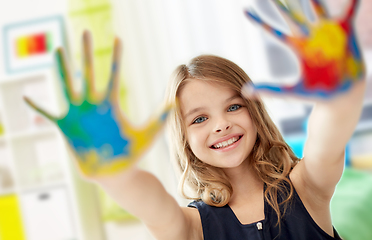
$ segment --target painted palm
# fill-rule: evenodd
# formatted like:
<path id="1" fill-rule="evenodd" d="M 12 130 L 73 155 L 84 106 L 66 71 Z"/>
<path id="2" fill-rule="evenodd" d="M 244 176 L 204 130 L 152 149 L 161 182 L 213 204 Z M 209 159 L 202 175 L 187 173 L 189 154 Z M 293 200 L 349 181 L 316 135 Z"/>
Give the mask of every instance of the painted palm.
<path id="1" fill-rule="evenodd" d="M 318 97 L 325 98 L 330 97 L 338 93 L 346 91 L 352 87 L 355 82 L 364 79 L 365 69 L 361 54 L 353 27 L 353 20 L 358 0 L 353 0 L 342 19 L 336 20 L 330 19 L 325 7 L 320 0 L 311 0 L 313 6 L 318 20 L 314 22 L 309 22 L 304 15 L 285 6 L 278 0 L 274 0 L 275 3 L 285 15 L 299 27 L 300 36 L 289 36 L 266 24 L 257 14 L 252 11 L 246 11 L 246 15 L 262 26 L 266 30 L 291 47 L 297 55 L 300 62 L 301 70 L 301 76 L 299 81 L 295 85 L 289 86 L 283 86 L 271 84 L 259 84 L 247 87 L 254 92 L 267 91 L 273 93 L 297 95 L 308 97 Z"/>
<path id="2" fill-rule="evenodd" d="M 83 90 L 81 94 L 76 93 L 73 89 L 72 84 L 72 80 L 63 49 L 58 49 L 56 52 L 59 73 L 65 95 L 68 102 L 68 111 L 66 115 L 60 118 L 54 117 L 34 104 L 31 100 L 26 97 L 25 99 L 28 104 L 37 111 L 55 123 L 60 128 L 74 153 L 77 159 L 78 164 L 83 174 L 87 176 L 101 176 L 116 173 L 127 168 L 138 160 L 141 155 L 149 148 L 155 137 L 162 127 L 171 108 L 170 106 L 165 107 L 162 112 L 152 119 L 142 127 L 135 127 L 129 123 L 119 108 L 118 97 L 119 71 L 121 49 L 121 43 L 117 38 L 115 41 L 111 78 L 109 82 L 107 93 L 105 96 L 101 96 L 94 91 L 94 78 L 91 39 L 89 32 L 85 32 L 83 36 L 84 46 L 84 83 Z"/>

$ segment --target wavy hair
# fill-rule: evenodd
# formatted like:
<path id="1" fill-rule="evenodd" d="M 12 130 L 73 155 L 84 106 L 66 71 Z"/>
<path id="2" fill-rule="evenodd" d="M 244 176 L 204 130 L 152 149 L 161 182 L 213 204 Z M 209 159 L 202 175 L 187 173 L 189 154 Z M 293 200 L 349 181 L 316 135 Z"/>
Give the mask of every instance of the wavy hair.
<path id="1" fill-rule="evenodd" d="M 281 134 L 269 116 L 261 99 L 259 98 L 251 99 L 247 99 L 241 95 L 244 100 L 252 120 L 257 129 L 257 138 L 253 148 L 248 158 L 253 166 L 260 179 L 264 182 L 265 186 L 264 196 L 269 205 L 274 209 L 278 217 L 278 225 L 293 194 L 293 186 L 288 177 L 290 172 L 299 160 L 294 154 L 290 147 L 285 142 Z M 210 205 L 219 207 L 228 204 L 233 190 L 228 178 L 222 169 L 210 165 L 205 163 L 196 157 L 192 151 L 187 141 L 185 133 L 185 127 L 178 104 L 178 108 L 168 117 L 168 128 L 170 135 L 171 155 L 177 169 L 181 175 L 179 188 L 183 196 L 188 199 L 201 200 Z M 192 59 L 188 65 L 181 65 L 176 68 L 169 83 L 167 91 L 167 101 L 176 102 L 179 94 L 187 82 L 193 79 L 216 82 L 224 84 L 240 94 L 243 85 L 252 82 L 248 75 L 238 66 L 234 63 L 224 58 L 211 55 L 202 55 Z M 280 210 L 280 205 L 284 205 L 284 212 Z M 278 202 L 279 195 L 283 201 Z M 190 190 L 186 193 L 186 189 Z"/>

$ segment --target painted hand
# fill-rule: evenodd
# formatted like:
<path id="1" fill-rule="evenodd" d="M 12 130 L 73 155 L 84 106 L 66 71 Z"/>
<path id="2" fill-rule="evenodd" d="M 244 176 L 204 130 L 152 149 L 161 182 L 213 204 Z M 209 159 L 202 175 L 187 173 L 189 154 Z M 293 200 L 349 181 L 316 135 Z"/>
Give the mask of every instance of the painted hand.
<path id="1" fill-rule="evenodd" d="M 250 95 L 261 92 L 278 95 L 278 94 L 295 95 L 303 97 L 318 98 L 328 98 L 342 92 L 348 91 L 356 82 L 364 80 L 365 67 L 353 28 L 353 20 L 358 0 L 353 0 L 343 18 L 339 20 L 332 20 L 327 13 L 325 7 L 320 0 L 311 0 L 317 16 L 317 21 L 313 23 L 308 21 L 305 16 L 286 7 L 278 0 L 274 0 L 275 3 L 285 15 L 299 27 L 300 31 L 300 36 L 288 36 L 265 23 L 258 15 L 251 11 L 246 11 L 246 15 L 262 26 L 263 28 L 288 45 L 294 50 L 299 59 L 301 70 L 301 76 L 298 82 L 292 86 L 283 86 L 271 84 L 260 84 L 247 86 L 242 90 L 246 95 Z"/>
<path id="2" fill-rule="evenodd" d="M 72 87 L 72 80 L 63 49 L 56 50 L 56 56 L 59 69 L 59 74 L 62 81 L 63 88 L 68 104 L 68 111 L 66 115 L 60 118 L 54 117 L 34 104 L 31 100 L 25 97 L 28 104 L 34 109 L 49 119 L 57 125 L 63 133 L 77 159 L 78 166 L 84 175 L 88 177 L 102 176 L 113 174 L 126 169 L 138 160 L 141 155 L 148 149 L 161 129 L 165 122 L 167 116 L 172 107 L 167 106 L 155 117 L 149 121 L 144 127 L 138 128 L 132 126 L 122 114 L 118 101 L 119 70 L 121 51 L 121 43 L 119 39 L 115 40 L 111 77 L 106 96 L 100 97 L 94 90 L 94 78 L 92 54 L 92 41 L 89 32 L 85 32 L 83 36 L 84 46 L 84 86 L 81 94 L 75 93 Z"/>

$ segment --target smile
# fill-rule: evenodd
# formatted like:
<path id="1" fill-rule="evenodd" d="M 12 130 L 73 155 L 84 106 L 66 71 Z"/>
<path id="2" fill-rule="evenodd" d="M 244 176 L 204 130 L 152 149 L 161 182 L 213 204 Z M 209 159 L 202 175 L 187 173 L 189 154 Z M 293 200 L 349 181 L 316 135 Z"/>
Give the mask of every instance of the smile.
<path id="1" fill-rule="evenodd" d="M 242 136 L 237 136 L 239 137 L 233 137 L 225 141 L 221 142 L 218 143 L 211 146 L 211 148 L 216 149 L 226 148 L 227 147 L 231 145 L 240 140 Z"/>

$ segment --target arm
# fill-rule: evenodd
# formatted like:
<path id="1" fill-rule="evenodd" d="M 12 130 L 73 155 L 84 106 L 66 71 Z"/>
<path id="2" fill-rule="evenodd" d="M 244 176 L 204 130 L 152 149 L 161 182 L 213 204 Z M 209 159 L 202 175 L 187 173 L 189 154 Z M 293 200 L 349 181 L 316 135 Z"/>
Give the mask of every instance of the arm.
<path id="1" fill-rule="evenodd" d="M 142 220 L 144 223 L 157 239 L 202 239 L 201 236 L 202 231 L 199 214 L 196 208 L 181 208 L 173 197 L 169 195 L 156 177 L 150 173 L 134 167 L 128 171 L 109 177 L 100 178 L 97 182 L 120 206 L 127 210 L 132 214 Z"/>
<path id="2" fill-rule="evenodd" d="M 316 102 L 309 119 L 308 126 L 308 138 L 305 144 L 304 151 L 304 158 L 295 167 L 289 175 L 294 186 L 307 210 L 315 222 L 325 231 L 333 237 L 333 232 L 332 221 L 330 213 L 330 203 L 336 186 L 342 175 L 344 167 L 344 153 L 346 144 L 353 133 L 360 116 L 362 107 L 365 85 L 365 81 L 360 81 L 346 94 L 326 102 L 322 101 Z"/>
<path id="3" fill-rule="evenodd" d="M 333 194 L 335 187 L 339 180 L 342 174 L 344 165 L 344 152 L 346 145 L 353 133 L 358 122 L 362 109 L 365 86 L 365 81 L 360 81 L 347 93 L 329 101 L 317 102 L 314 107 L 309 119 L 308 128 L 308 138 L 305 145 L 303 163 L 300 164 L 298 170 L 307 186 L 310 183 L 317 193 L 330 200 Z"/>
<path id="4" fill-rule="evenodd" d="M 322 1 L 311 0 L 317 17 L 316 22 L 310 22 L 301 14 L 283 5 L 279 0 L 275 0 L 276 5 L 298 26 L 299 33 L 294 36 L 285 34 L 273 28 L 267 24 L 254 12 L 248 11 L 246 15 L 262 26 L 280 40 L 290 46 L 297 55 L 300 63 L 302 75 L 297 84 L 290 86 L 277 86 L 270 84 L 263 84 L 245 86 L 242 91 L 248 97 L 258 93 L 262 95 L 266 94 L 280 96 L 294 96 L 314 101 L 315 105 L 309 119 L 308 128 L 308 137 L 304 150 L 304 158 L 294 168 L 290 174 L 290 178 L 305 207 L 315 222 L 332 237 L 333 231 L 330 210 L 330 202 L 336 186 L 342 174 L 344 165 L 344 149 L 354 130 L 360 116 L 365 88 L 364 65 L 353 28 L 353 20 L 358 0 L 352 0 L 349 8 L 343 18 L 336 20 L 330 18 Z"/>
<path id="5" fill-rule="evenodd" d="M 142 127 L 132 126 L 122 113 L 118 103 L 119 68 L 120 64 L 121 43 L 117 38 L 115 43 L 111 77 L 106 95 L 102 96 L 96 93 L 94 89 L 94 80 L 92 50 L 92 41 L 89 32 L 85 32 L 83 36 L 84 46 L 84 81 L 81 93 L 76 93 L 72 88 L 73 83 L 69 68 L 62 49 L 57 50 L 57 61 L 62 85 L 68 104 L 68 111 L 63 117 L 55 117 L 37 106 L 29 98 L 25 98 L 26 102 L 34 109 L 57 125 L 63 134 L 76 160 L 76 164 L 82 175 L 87 180 L 97 183 L 124 208 L 144 222 L 158 239 L 201 239 L 201 224 L 198 212 L 193 209 L 182 209 L 173 198 L 165 190 L 161 183 L 152 174 L 138 169 L 136 164 L 140 158 L 151 145 L 157 135 L 161 131 L 167 116 L 173 106 L 167 106 L 158 114 Z"/>
<path id="6" fill-rule="evenodd" d="M 365 85 L 365 81 L 360 81 L 348 93 L 326 102 L 322 101 L 316 102 L 309 119 L 308 126 L 308 138 L 305 144 L 304 151 L 304 158 L 294 168 L 290 174 L 291 180 L 305 207 L 313 219 L 324 231 L 333 237 L 333 227 L 330 212 L 330 203 L 335 190 L 336 185 L 339 181 L 342 175 L 344 167 L 344 155 L 345 147 L 354 130 L 359 118 L 361 112 Z"/>
<path id="7" fill-rule="evenodd" d="M 302 74 L 297 84 L 290 86 L 277 86 L 270 84 L 261 84 L 246 87 L 247 94 L 258 93 L 283 96 L 294 96 L 314 101 L 315 105 L 310 117 L 308 127 L 308 137 L 304 151 L 304 159 L 296 166 L 290 177 L 297 190 L 306 189 L 309 197 L 315 196 L 324 199 L 329 202 L 343 171 L 344 150 L 347 143 L 352 134 L 360 116 L 365 87 L 364 74 L 364 65 L 354 31 L 353 22 L 358 0 L 352 0 L 350 5 L 343 18 L 336 20 L 330 18 L 322 1 L 311 0 L 317 17 L 316 22 L 310 22 L 300 13 L 283 5 L 279 0 L 274 1 L 282 12 L 298 26 L 299 32 L 294 36 L 284 34 L 268 25 L 254 12 L 248 11 L 247 16 L 257 22 L 276 37 L 291 47 L 297 55 L 299 60 Z"/>

